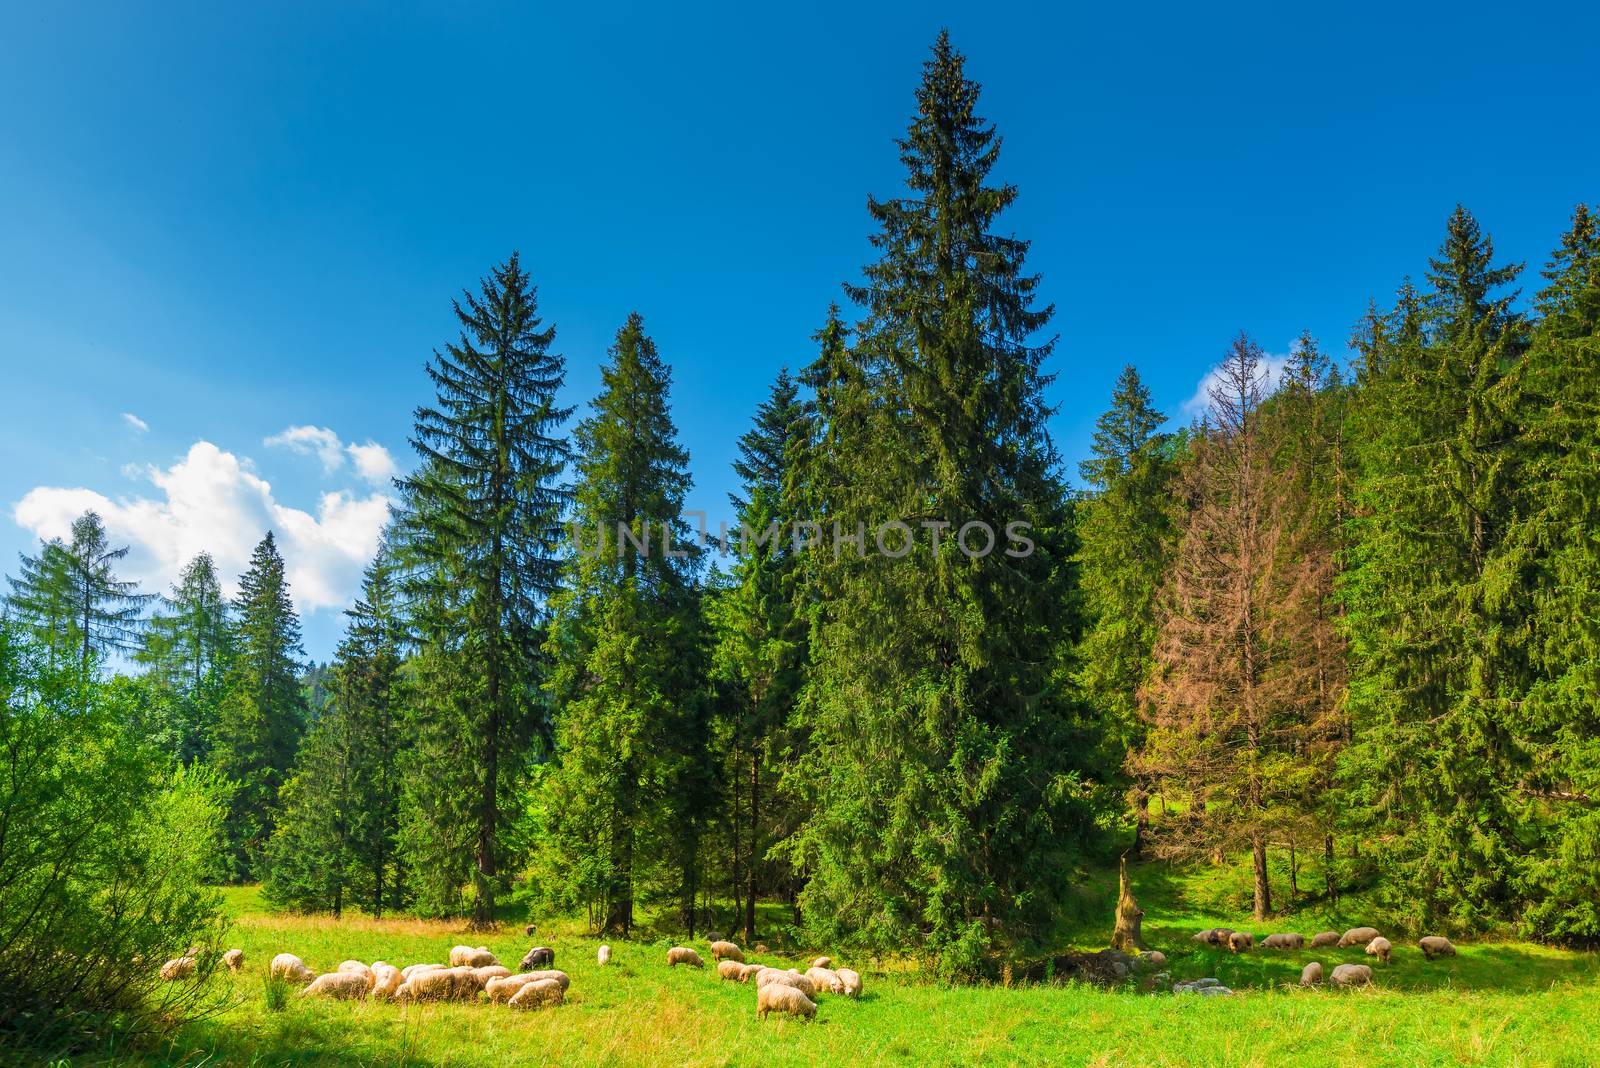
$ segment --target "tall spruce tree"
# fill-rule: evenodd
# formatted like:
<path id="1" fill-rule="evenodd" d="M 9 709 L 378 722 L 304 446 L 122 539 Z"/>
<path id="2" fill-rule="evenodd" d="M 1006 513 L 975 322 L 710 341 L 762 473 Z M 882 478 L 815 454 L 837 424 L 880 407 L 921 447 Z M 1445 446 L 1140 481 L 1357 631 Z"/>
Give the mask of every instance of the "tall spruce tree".
<path id="1" fill-rule="evenodd" d="M 568 444 L 558 431 L 570 412 L 555 401 L 564 378 L 564 358 L 551 350 L 555 327 L 545 327 L 537 312 L 536 290 L 514 254 L 453 305 L 462 330 L 457 341 L 436 352 L 426 369 L 436 391 L 435 403 L 417 408 L 412 443 L 423 462 L 415 474 L 399 482 L 405 501 L 399 543 L 407 561 L 411 599 L 435 613 L 420 629 L 425 639 L 442 647 L 433 664 L 454 664 L 482 678 L 483 699 L 435 722 L 457 737 L 443 739 L 445 747 L 471 754 L 473 845 L 474 922 L 492 923 L 495 892 L 501 880 L 500 835 L 503 809 L 525 775 L 524 756 L 542 728 L 539 652 L 547 603 L 558 583 L 560 522 L 567 497 L 559 481 L 568 459 Z M 440 790 L 458 787 L 451 779 L 434 779 Z"/>
<path id="2" fill-rule="evenodd" d="M 737 555 L 730 580 L 710 596 L 707 610 L 715 641 L 713 675 L 729 689 L 725 700 L 736 901 L 741 904 L 745 941 L 756 941 L 756 896 L 777 883 L 770 875 L 763 879 L 768 850 L 794 823 L 773 790 L 782 769 L 793 757 L 789 723 L 800 685 L 805 656 L 805 624 L 795 592 L 799 574 L 789 532 L 797 519 L 793 489 L 807 412 L 796 385 L 786 371 L 779 374 L 768 398 L 758 407 L 753 427 L 740 437 L 734 469 L 740 480 L 740 492 L 729 495 L 741 529 L 733 544 Z"/>
<path id="3" fill-rule="evenodd" d="M 1000 148 L 995 129 L 976 115 L 979 86 L 965 75 L 963 58 L 941 33 L 916 93 L 916 113 L 900 145 L 908 189 L 904 198 L 869 201 L 879 258 L 849 292 L 867 311 L 854 351 L 868 395 L 852 412 L 852 426 L 832 427 L 838 484 L 825 489 L 843 536 L 863 539 L 826 548 L 824 586 L 832 603 L 813 636 L 814 664 L 807 712 L 814 752 L 816 808 L 798 843 L 814 874 L 804 893 L 812 915 L 860 944 L 919 944 L 949 976 L 991 971 L 1044 933 L 1055 917 L 1071 861 L 1092 829 L 1094 811 L 1086 784 L 1089 725 L 1066 691 L 1062 662 L 1077 627 L 1069 509 L 1045 428 L 1043 363 L 1052 343 L 1033 344 L 1052 312 L 1034 304 L 1039 279 L 1025 271 L 1026 242 L 997 232 L 998 216 L 1016 200 L 1016 189 L 989 181 Z M 888 521 L 905 522 L 916 541 L 914 560 L 867 551 L 876 528 Z M 1032 550 L 1007 554 L 1006 525 L 1027 523 Z M 985 553 L 981 528 L 962 531 L 973 521 L 990 523 L 998 543 Z"/>
<path id="4" fill-rule="evenodd" d="M 1521 865 L 1519 895 L 1530 903 L 1524 926 L 1536 936 L 1589 943 L 1600 941 L 1600 805 L 1600 596 L 1600 354 L 1600 218 L 1581 204 L 1544 273 L 1547 284 L 1537 297 L 1538 325 L 1533 334 L 1520 406 L 1524 468 L 1519 481 L 1517 515 L 1506 535 L 1508 572 L 1532 590 L 1528 628 L 1535 673 L 1521 702 L 1518 723 L 1531 760 L 1521 791 L 1533 807 L 1535 817 L 1525 824 L 1524 838 L 1535 843 Z"/>
<path id="5" fill-rule="evenodd" d="M 302 909 L 330 911 L 337 916 L 353 896 L 375 917 L 405 900 L 396 852 L 400 787 L 398 763 L 403 747 L 400 712 L 406 696 L 402 670 L 405 635 L 389 553 L 385 545 L 365 573 L 361 597 L 347 613 L 348 627 L 330 670 L 330 696 L 300 750 L 293 775 L 281 791 L 283 806 L 271 844 L 265 892 L 270 899 Z"/>
<path id="6" fill-rule="evenodd" d="M 1137 712 L 1138 693 L 1149 675 L 1157 627 L 1156 595 L 1176 539 L 1172 519 L 1175 470 L 1169 436 L 1159 433 L 1166 416 L 1154 408 L 1149 392 L 1133 366 L 1123 369 L 1113 392 L 1111 408 L 1097 420 L 1089 459 L 1080 464 L 1080 473 L 1091 491 L 1082 511 L 1078 557 L 1087 625 L 1077 652 L 1077 680 L 1088 700 L 1104 713 L 1125 752 L 1136 752 L 1142 743 L 1142 721 Z M 1136 823 L 1134 854 L 1140 851 L 1148 825 L 1149 783 L 1134 783 Z"/>
<path id="7" fill-rule="evenodd" d="M 169 698 L 175 721 L 171 724 L 173 750 L 182 763 L 189 764 L 210 752 L 217 708 L 221 700 L 233 649 L 227 606 L 211 555 L 202 552 L 185 566 L 178 581 L 148 623 L 135 658 L 158 688 Z"/>
<path id="8" fill-rule="evenodd" d="M 1361 338 L 1363 398 L 1351 438 L 1359 443 L 1349 568 L 1343 581 L 1352 658 L 1350 706 L 1356 740 L 1345 762 L 1347 795 L 1364 831 L 1399 830 L 1384 864 L 1395 906 L 1418 922 L 1452 921 L 1470 927 L 1513 909 L 1513 885 L 1524 847 L 1520 831 L 1525 803 L 1517 789 L 1530 757 L 1520 739 L 1518 697 L 1528 684 L 1530 665 L 1524 622 L 1532 611 L 1505 544 L 1520 468 L 1516 420 L 1527 329 L 1507 288 L 1521 268 L 1495 265 L 1492 244 L 1469 213 L 1457 207 L 1429 273 L 1430 291 L 1417 296 L 1407 287 L 1393 313 L 1370 323 Z"/>
<path id="9" fill-rule="evenodd" d="M 680 512 L 690 485 L 687 454 L 679 444 L 669 405 L 670 373 L 634 312 L 616 336 L 591 415 L 578 425 L 573 548 L 566 585 L 557 598 L 548 649 L 555 662 L 549 687 L 560 711 L 556 766 L 543 792 L 542 849 L 535 872 L 560 872 L 560 878 L 540 882 L 553 903 L 587 908 L 600 933 L 629 933 L 636 921 L 636 904 L 650 895 L 675 899 L 692 929 L 699 883 L 700 840 L 711 800 L 708 705 L 703 689 L 706 653 L 694 576 L 699 562 Z"/>
<path id="10" fill-rule="evenodd" d="M 300 623 L 292 602 L 283 560 L 270 530 L 255 548 L 234 603 L 234 656 L 224 697 L 219 708 L 211 763 L 234 783 L 225 826 L 228 871 L 236 879 L 259 878 L 265 871 L 261 856 L 272 833 L 278 809 L 278 792 L 289 773 L 308 717 L 298 677 L 302 653 Z"/>

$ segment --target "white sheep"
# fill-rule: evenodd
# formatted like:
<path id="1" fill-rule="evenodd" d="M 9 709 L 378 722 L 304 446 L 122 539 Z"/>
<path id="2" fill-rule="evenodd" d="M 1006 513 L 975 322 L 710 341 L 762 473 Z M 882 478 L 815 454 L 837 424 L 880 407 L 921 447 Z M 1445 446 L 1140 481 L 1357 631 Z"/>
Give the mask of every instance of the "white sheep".
<path id="1" fill-rule="evenodd" d="M 371 993 L 375 998 L 388 998 L 394 995 L 403 981 L 400 970 L 393 965 L 379 961 L 374 963 L 372 967 L 374 978 L 374 984 Z"/>
<path id="2" fill-rule="evenodd" d="M 684 964 L 703 969 L 703 961 L 693 949 L 680 946 L 670 948 L 667 952 L 667 963 L 669 967 Z"/>
<path id="3" fill-rule="evenodd" d="M 365 999 L 371 987 L 371 975 L 352 971 L 336 971 L 319 976 L 300 993 L 302 997 L 315 995 L 341 999 Z"/>
<path id="4" fill-rule="evenodd" d="M 1334 968 L 1331 977 L 1333 983 L 1340 986 L 1360 986 L 1369 985 L 1372 981 L 1372 970 L 1369 966 L 1362 964 L 1341 964 Z"/>
<path id="5" fill-rule="evenodd" d="M 185 955 L 166 961 L 161 967 L 159 973 L 162 980 L 174 981 L 191 977 L 196 969 L 197 959 L 194 955 Z"/>
<path id="6" fill-rule="evenodd" d="M 242 968 L 244 961 L 244 953 L 242 949 L 235 948 L 227 951 L 223 956 L 223 962 L 231 971 L 237 971 Z"/>
<path id="7" fill-rule="evenodd" d="M 611 958 L 611 947 L 607 944 L 602 944 L 597 951 L 597 959 L 598 965 L 603 967 L 608 964 Z"/>
<path id="8" fill-rule="evenodd" d="M 839 968 L 834 971 L 843 986 L 842 993 L 846 996 L 852 998 L 859 998 L 862 991 L 862 983 L 861 976 L 856 971 L 846 968 Z"/>
<path id="9" fill-rule="evenodd" d="M 770 983 L 757 989 L 757 1009 L 758 1019 L 765 1019 L 769 1012 L 778 1012 L 799 1016 L 806 1019 L 815 1018 L 817 1005 L 799 989 L 779 983 Z"/>
<path id="10" fill-rule="evenodd" d="M 824 956 L 818 956 L 811 961 L 809 967 L 831 969 L 832 965 L 831 958 Z"/>
<path id="11" fill-rule="evenodd" d="M 745 965 L 741 962 L 730 959 L 717 962 L 717 973 L 721 979 L 729 981 L 743 981 Z"/>
<path id="12" fill-rule="evenodd" d="M 1348 930 L 1342 935 L 1337 943 L 1338 948 L 1346 948 L 1358 945 L 1366 945 L 1373 939 L 1379 936 L 1380 932 L 1376 929 L 1371 927 L 1356 927 Z"/>
<path id="13" fill-rule="evenodd" d="M 813 965 L 804 973 L 805 977 L 811 981 L 818 994 L 825 991 L 832 994 L 844 994 L 844 984 L 832 969 Z"/>
<path id="14" fill-rule="evenodd" d="M 473 968 L 491 966 L 501 964 L 495 954 L 483 946 L 478 947 L 454 946 L 450 954 L 450 967 L 469 967 Z"/>
<path id="15" fill-rule="evenodd" d="M 1323 967 L 1320 962 L 1312 961 L 1305 966 L 1302 970 L 1300 981 L 1300 987 L 1311 987 L 1321 982 L 1323 978 Z"/>
<path id="16" fill-rule="evenodd" d="M 1372 939 L 1365 948 L 1365 954 L 1375 956 L 1381 963 L 1390 963 L 1392 951 L 1392 945 L 1388 939 L 1381 936 Z"/>
<path id="17" fill-rule="evenodd" d="M 810 979 L 793 970 L 783 970 L 771 968 L 762 968 L 755 977 L 758 989 L 774 983 L 791 986 L 801 991 L 809 999 L 816 999 L 816 987 Z"/>
<path id="18" fill-rule="evenodd" d="M 1455 957 L 1457 953 L 1456 947 L 1444 936 L 1424 936 L 1419 941 L 1419 946 L 1426 960 L 1430 961 L 1439 956 Z"/>
<path id="19" fill-rule="evenodd" d="M 535 979 L 524 984 L 507 1002 L 508 1006 L 515 1009 L 535 1009 L 550 1005 L 560 1004 L 564 998 L 565 988 L 555 979 Z"/>
<path id="20" fill-rule="evenodd" d="M 280 953 L 273 958 L 269 965 L 269 973 L 271 977 L 292 982 L 308 983 L 316 977 L 299 957 L 291 953 Z"/>
<path id="21" fill-rule="evenodd" d="M 719 940 L 710 943 L 710 950 L 714 963 L 726 959 L 730 959 L 742 963 L 744 959 L 742 949 L 732 942 Z"/>

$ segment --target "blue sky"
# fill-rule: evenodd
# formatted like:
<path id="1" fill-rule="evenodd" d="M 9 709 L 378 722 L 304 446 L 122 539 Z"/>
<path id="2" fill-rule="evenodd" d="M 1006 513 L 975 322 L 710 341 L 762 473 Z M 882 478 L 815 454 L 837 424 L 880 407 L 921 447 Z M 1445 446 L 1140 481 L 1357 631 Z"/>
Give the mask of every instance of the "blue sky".
<path id="1" fill-rule="evenodd" d="M 1058 309 L 1054 437 L 1073 470 L 1120 367 L 1135 362 L 1166 412 L 1178 416 L 1233 334 L 1244 328 L 1276 354 L 1304 327 L 1338 351 L 1367 302 L 1421 271 L 1458 199 L 1477 214 L 1506 258 L 1542 264 L 1578 200 L 1600 201 L 1600 9 L 1594 5 L 1042 6 L 913 4 L 807 6 L 3 4 L 0 26 L 0 572 L 83 503 L 108 509 L 137 574 L 157 584 L 202 543 L 232 569 L 270 522 L 287 542 L 311 654 L 327 657 L 383 505 L 385 459 L 405 468 L 411 411 L 427 395 L 422 363 L 453 331 L 448 299 L 513 249 L 521 249 L 570 365 L 568 397 L 581 405 L 593 395 L 606 346 L 630 309 L 639 309 L 675 374 L 675 411 L 698 478 L 693 504 L 721 511 L 736 438 L 779 367 L 804 364 L 827 305 L 869 257 L 866 194 L 893 195 L 901 181 L 895 148 L 927 46 L 947 24 L 1006 140 L 999 172 L 1022 191 L 1007 224 L 1034 243 L 1031 260 Z"/>

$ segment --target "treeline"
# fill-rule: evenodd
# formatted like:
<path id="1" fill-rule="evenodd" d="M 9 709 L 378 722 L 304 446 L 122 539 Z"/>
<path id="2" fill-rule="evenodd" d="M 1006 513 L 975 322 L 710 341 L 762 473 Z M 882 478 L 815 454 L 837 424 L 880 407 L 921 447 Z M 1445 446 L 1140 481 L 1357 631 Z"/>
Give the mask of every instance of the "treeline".
<path id="1" fill-rule="evenodd" d="M 1364 319 L 1345 369 L 1304 336 L 1274 379 L 1262 349 L 1242 335 L 1227 349 L 1203 420 L 1172 433 L 1132 367 L 1123 373 L 1074 492 L 1046 433 L 1052 312 L 1001 217 L 1018 192 L 992 178 L 1000 143 L 958 54 L 942 34 L 925 69 L 901 149 L 905 194 L 868 203 L 877 258 L 821 323 L 810 364 L 779 376 L 739 443 L 736 536 L 702 545 L 681 516 L 691 479 L 671 413 L 671 372 L 636 313 L 617 331 L 596 397 L 569 437 L 562 357 L 516 255 L 455 302 L 460 334 L 427 362 L 434 396 L 415 412 L 416 465 L 315 702 L 303 680 L 297 621 L 270 534 L 229 605 L 205 556 L 149 614 L 93 516 L 22 564 L 10 608 L 48 654 L 92 671 L 104 651 L 125 650 L 144 671 L 130 683 L 175 759 L 217 767 L 232 783 L 226 869 L 290 908 L 468 914 L 487 923 L 508 891 L 534 908 L 584 912 L 598 931 L 628 933 L 646 905 L 690 932 L 712 926 L 757 938 L 757 900 L 790 902 L 795 922 L 857 949 L 917 950 L 952 978 L 990 974 L 1049 943 L 1085 856 L 1118 842 L 1176 857 L 1253 856 L 1257 914 L 1274 911 L 1273 856 L 1320 856 L 1326 895 L 1375 882 L 1400 917 L 1467 928 L 1509 921 L 1545 938 L 1600 938 L 1600 728 L 1596 689 L 1600 572 L 1593 506 L 1600 476 L 1600 229 L 1580 207 L 1528 312 L 1471 216 L 1458 209 L 1425 284 Z"/>

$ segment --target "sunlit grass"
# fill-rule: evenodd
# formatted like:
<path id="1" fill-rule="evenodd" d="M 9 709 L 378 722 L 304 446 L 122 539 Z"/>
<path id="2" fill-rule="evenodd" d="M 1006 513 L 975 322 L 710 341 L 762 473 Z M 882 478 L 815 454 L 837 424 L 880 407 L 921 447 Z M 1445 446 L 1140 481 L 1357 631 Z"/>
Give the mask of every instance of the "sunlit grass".
<path id="1" fill-rule="evenodd" d="M 1028 1064 L 1053 1065 L 1593 1065 L 1592 1019 L 1600 1019 L 1600 965 L 1594 956 L 1514 943 L 1462 944 L 1459 958 L 1426 964 L 1413 943 L 1397 944 L 1395 964 L 1379 969 L 1377 990 L 1303 992 L 1292 987 L 1305 960 L 1368 961 L 1358 949 L 1234 955 L 1197 947 L 1187 938 L 1197 926 L 1241 920 L 1241 916 L 1191 916 L 1178 886 L 1147 893 L 1146 929 L 1178 978 L 1214 975 L 1240 992 L 1238 997 L 1205 999 L 1077 987 L 945 988 L 919 979 L 903 962 L 839 961 L 859 967 L 867 984 L 862 1001 L 824 997 L 815 1023 L 756 1018 L 754 987 L 719 981 L 713 971 L 665 967 L 666 940 L 613 944 L 613 963 L 602 970 L 594 959 L 599 940 L 585 936 L 576 922 L 543 922 L 532 940 L 511 922 L 492 932 L 470 932 L 464 925 L 416 920 L 279 916 L 266 912 L 252 888 L 227 891 L 236 922 L 230 940 L 248 954 L 244 971 L 214 980 L 232 986 L 232 1009 L 179 1031 L 158 1049 L 84 1058 L 80 1063 L 307 1065 L 659 1065 L 837 1064 L 846 1065 Z M 263 994 L 264 968 L 275 952 L 294 951 L 320 972 L 349 957 L 404 963 L 446 960 L 452 944 L 487 944 L 512 968 L 531 943 L 552 945 L 572 981 L 566 1005 L 526 1015 L 486 1004 L 400 1005 L 303 999 L 293 990 L 283 1011 L 273 1012 Z M 782 945 L 775 937 L 772 964 L 801 964 L 822 947 Z M 1077 932 L 1085 948 L 1104 944 L 1110 920 Z M 1277 926 L 1308 931 L 1295 921 Z"/>

